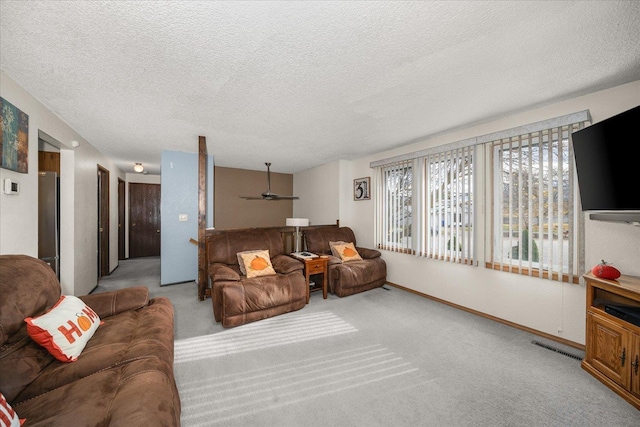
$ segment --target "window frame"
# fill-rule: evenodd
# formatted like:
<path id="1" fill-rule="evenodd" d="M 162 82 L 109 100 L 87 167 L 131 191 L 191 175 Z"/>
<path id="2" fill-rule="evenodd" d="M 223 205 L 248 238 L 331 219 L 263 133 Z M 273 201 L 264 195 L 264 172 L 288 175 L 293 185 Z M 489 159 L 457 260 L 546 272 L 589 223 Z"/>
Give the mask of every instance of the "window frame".
<path id="1" fill-rule="evenodd" d="M 578 112 L 447 144 L 372 162 L 369 167 L 377 168 L 374 183 L 376 190 L 374 223 L 375 223 L 374 239 L 377 247 L 382 250 L 390 250 L 440 260 L 450 261 L 471 265 L 483 265 L 485 268 L 573 283 L 579 283 L 580 274 L 584 269 L 584 214 L 581 210 L 571 142 L 571 133 L 592 122 L 589 109 Z M 569 266 L 567 271 L 554 272 L 552 267 L 551 273 L 538 264 L 535 269 L 528 265 L 498 262 L 494 262 L 494 245 L 493 236 L 496 230 L 494 217 L 497 213 L 494 204 L 494 190 L 495 180 L 498 173 L 493 162 L 493 142 L 510 138 L 518 138 L 555 128 L 564 129 L 565 126 L 568 131 L 565 143 L 569 153 L 566 161 L 569 166 L 567 180 L 571 194 L 564 194 L 564 186 L 560 187 L 559 196 L 563 201 L 566 197 L 573 210 L 568 221 L 568 234 L 574 249 L 569 251 L 567 259 Z M 430 183 L 427 178 L 428 166 L 425 162 L 431 156 L 446 152 L 451 152 L 466 147 L 473 147 L 473 178 L 470 188 L 473 193 L 473 237 L 467 241 L 473 255 L 467 257 L 441 256 L 428 255 L 428 232 L 433 222 L 429 217 L 430 204 L 426 201 Z M 384 181 L 382 171 L 385 167 L 409 161 L 414 165 L 413 174 L 411 213 L 412 218 L 410 244 L 405 245 L 381 240 L 382 232 L 381 224 L 385 221 L 381 207 L 385 204 Z M 527 251 L 533 255 L 532 238 L 527 245 Z M 522 182 L 522 170 L 518 171 L 519 182 Z M 531 173 L 532 167 L 528 163 L 525 169 Z M 527 209 L 532 209 L 530 200 Z M 522 203 L 520 195 L 518 200 Z"/>

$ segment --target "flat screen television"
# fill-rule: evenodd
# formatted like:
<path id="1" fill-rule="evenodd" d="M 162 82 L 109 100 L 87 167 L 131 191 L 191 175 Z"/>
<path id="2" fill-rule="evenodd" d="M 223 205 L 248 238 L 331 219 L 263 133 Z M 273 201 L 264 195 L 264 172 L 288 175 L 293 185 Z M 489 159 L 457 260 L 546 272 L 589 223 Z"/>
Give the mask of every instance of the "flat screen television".
<path id="1" fill-rule="evenodd" d="M 640 222 L 640 105 L 575 132 L 572 134 L 574 154 L 582 211 L 591 212 L 590 219 L 632 222 Z"/>

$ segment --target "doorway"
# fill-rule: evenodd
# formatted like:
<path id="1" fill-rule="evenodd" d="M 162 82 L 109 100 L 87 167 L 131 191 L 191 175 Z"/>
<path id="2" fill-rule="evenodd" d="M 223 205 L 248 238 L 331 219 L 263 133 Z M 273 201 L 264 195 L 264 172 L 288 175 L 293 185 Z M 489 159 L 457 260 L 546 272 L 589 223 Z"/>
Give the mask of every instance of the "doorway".
<path id="1" fill-rule="evenodd" d="M 126 188 L 125 181 L 119 178 L 118 179 L 118 260 L 125 260 L 125 203 L 126 193 L 125 195 Z"/>
<path id="2" fill-rule="evenodd" d="M 109 171 L 98 164 L 97 176 L 98 178 L 98 279 L 109 274 L 109 186 Z"/>
<path id="3" fill-rule="evenodd" d="M 160 207 L 161 186 L 157 184 L 130 183 L 129 188 L 129 258 L 156 256 L 160 256 L 160 224 L 161 220 Z"/>

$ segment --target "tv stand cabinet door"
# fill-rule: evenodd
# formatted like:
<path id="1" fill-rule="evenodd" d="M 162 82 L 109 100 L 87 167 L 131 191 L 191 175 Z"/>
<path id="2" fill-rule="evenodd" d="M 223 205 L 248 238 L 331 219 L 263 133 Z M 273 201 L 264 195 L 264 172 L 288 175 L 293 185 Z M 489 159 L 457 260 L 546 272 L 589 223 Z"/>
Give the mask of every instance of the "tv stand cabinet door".
<path id="1" fill-rule="evenodd" d="M 633 353 L 630 347 L 631 332 L 623 328 L 618 324 L 611 321 L 597 314 L 589 312 L 587 315 L 587 321 L 589 333 L 589 339 L 587 343 L 586 354 L 586 361 L 593 367 L 619 385 L 628 390 L 630 389 L 630 382 L 629 367 L 632 362 Z"/>
<path id="2" fill-rule="evenodd" d="M 633 341 L 630 364 L 631 372 L 631 392 L 636 398 L 640 398 L 640 334 L 633 333 Z"/>

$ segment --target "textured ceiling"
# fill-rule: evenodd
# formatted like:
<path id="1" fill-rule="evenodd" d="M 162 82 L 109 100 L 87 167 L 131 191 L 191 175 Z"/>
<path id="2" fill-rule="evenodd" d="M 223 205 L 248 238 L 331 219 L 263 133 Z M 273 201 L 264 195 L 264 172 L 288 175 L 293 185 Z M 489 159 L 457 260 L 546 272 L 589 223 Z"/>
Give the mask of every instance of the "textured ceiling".
<path id="1" fill-rule="evenodd" d="M 134 162 L 142 162 L 150 173 L 159 173 L 162 149 L 197 152 L 198 135 L 206 136 L 208 149 L 218 166 L 262 170 L 269 161 L 274 172 L 292 173 L 339 159 L 353 159 L 409 143 L 421 138 L 640 79 L 640 1 L 442 1 L 235 2 L 161 1 L 0 1 L 0 68 L 59 116 L 123 170 L 130 173 Z"/>

